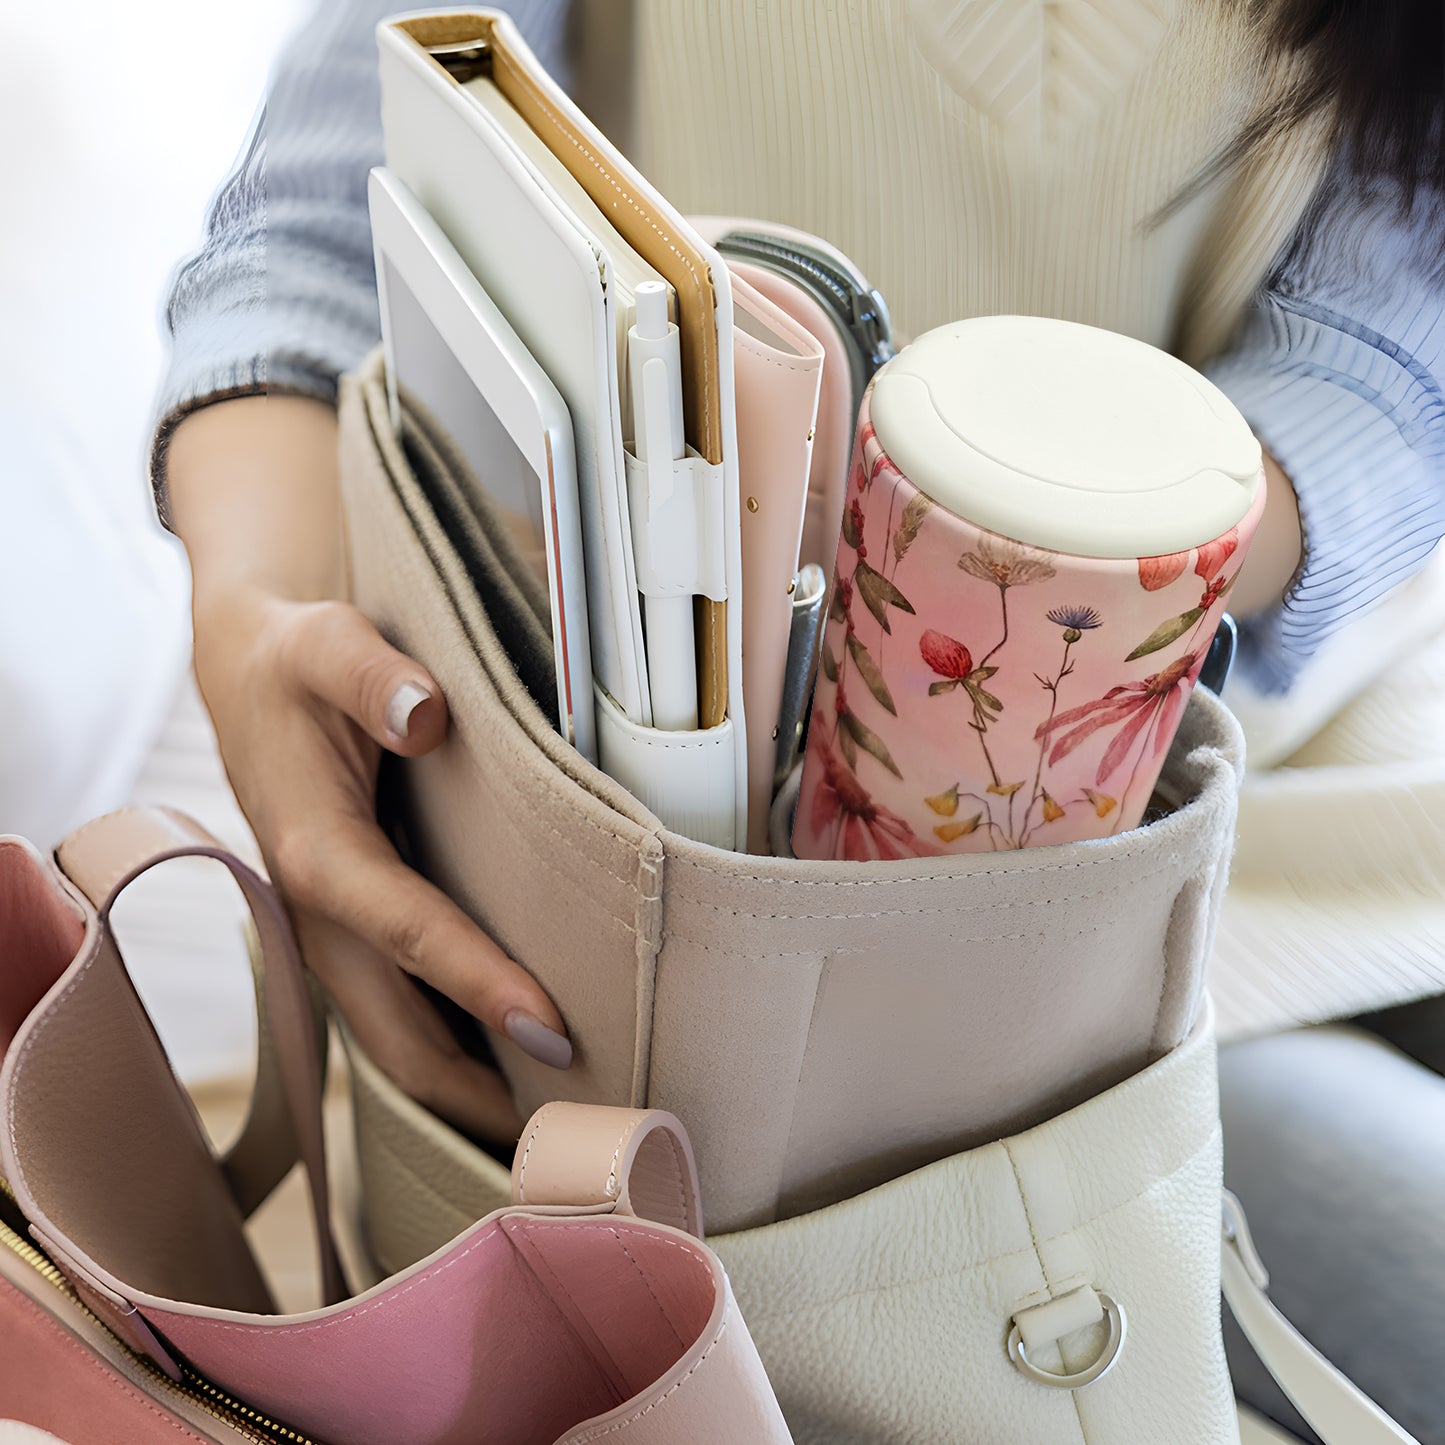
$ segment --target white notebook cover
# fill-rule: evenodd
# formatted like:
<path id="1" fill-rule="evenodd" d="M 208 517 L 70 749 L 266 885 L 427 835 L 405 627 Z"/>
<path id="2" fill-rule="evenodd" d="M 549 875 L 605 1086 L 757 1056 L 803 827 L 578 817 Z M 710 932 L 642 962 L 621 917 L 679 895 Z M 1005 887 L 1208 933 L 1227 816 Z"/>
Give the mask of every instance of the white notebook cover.
<path id="1" fill-rule="evenodd" d="M 588 598 L 598 696 L 597 717 L 601 766 L 655 811 L 664 824 L 699 841 L 739 849 L 746 838 L 747 782 L 741 654 L 741 545 L 733 382 L 732 300 L 726 264 L 617 154 L 554 82 L 539 75 L 549 104 L 624 172 L 639 195 L 706 258 L 714 293 L 724 508 L 724 569 L 727 585 L 728 716 L 718 728 L 684 734 L 652 730 L 626 488 L 609 260 L 502 130 L 405 32 L 386 21 L 378 29 L 387 161 L 435 218 L 554 382 L 573 416 L 588 557 Z M 519 58 L 531 57 L 512 23 L 494 12 L 470 12 Z M 603 556 L 606 576 L 593 576 L 593 556 Z"/>

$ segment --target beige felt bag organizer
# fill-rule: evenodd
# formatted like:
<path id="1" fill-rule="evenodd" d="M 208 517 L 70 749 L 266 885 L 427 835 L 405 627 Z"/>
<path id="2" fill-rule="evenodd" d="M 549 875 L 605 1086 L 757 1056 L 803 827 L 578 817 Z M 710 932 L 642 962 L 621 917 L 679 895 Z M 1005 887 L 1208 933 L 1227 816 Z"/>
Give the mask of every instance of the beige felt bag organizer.
<path id="1" fill-rule="evenodd" d="M 697 1149 L 711 1228 L 755 1226 L 832 1203 L 975 1144 L 1037 1124 L 1160 1059 L 1187 1037 L 1198 1013 L 1208 944 L 1226 874 L 1238 786 L 1239 736 L 1227 713 L 1202 692 L 1188 712 L 1163 782 L 1182 806 L 1152 826 L 1106 841 L 1013 853 L 865 865 L 750 856 L 714 849 L 669 832 L 647 809 L 563 742 L 517 679 L 467 571 L 390 428 L 379 356 L 342 386 L 342 466 L 353 599 L 391 641 L 428 667 L 446 693 L 455 726 L 440 750 L 405 767 L 401 810 L 414 861 L 538 978 L 563 1014 L 576 1054 L 565 1074 L 536 1063 L 501 1036 L 490 1040 L 525 1115 L 553 1098 L 670 1110 L 685 1121 Z"/>
<path id="2" fill-rule="evenodd" d="M 1197 689 L 1160 782 L 1171 813 L 1118 839 L 1006 854 L 875 865 L 827 864 L 726 853 L 679 837 L 563 743 L 520 683 L 480 597 L 455 542 L 427 500 L 455 481 L 431 473 L 462 465 L 411 420 L 410 460 L 391 432 L 379 356 L 341 388 L 342 465 L 354 599 L 393 641 L 426 664 L 446 692 L 455 726 L 441 750 L 406 767 L 399 821 L 414 858 L 546 986 L 567 1021 L 576 1061 L 560 1074 L 491 1039 L 525 1113 L 557 1097 L 675 1112 L 695 1140 L 711 1235 L 798 1442 L 954 1441 L 1043 1445 L 1227 1445 L 1240 1439 L 1218 1323 L 1220 1281 L 1262 1357 L 1330 1445 L 1408 1441 L 1273 1313 L 1241 1217 L 1222 1201 L 1215 1048 L 1202 985 L 1232 846 L 1242 740 L 1227 710 Z M 396 1089 L 343 1031 L 351 1063 L 367 1241 L 383 1271 L 404 1268 L 510 1198 L 508 1171 Z M 491 578 L 490 595 L 506 608 L 509 589 Z"/>

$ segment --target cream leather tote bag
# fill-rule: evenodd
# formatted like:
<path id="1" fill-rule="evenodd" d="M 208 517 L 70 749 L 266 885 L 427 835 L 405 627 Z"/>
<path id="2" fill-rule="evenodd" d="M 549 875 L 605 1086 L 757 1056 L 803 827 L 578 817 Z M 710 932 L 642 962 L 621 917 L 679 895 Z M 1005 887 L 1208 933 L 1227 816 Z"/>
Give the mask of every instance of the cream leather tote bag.
<path id="1" fill-rule="evenodd" d="M 1291 1440 L 1236 1412 L 1219 1332 L 1220 1290 L 1262 1361 L 1327 1445 L 1415 1445 L 1411 1438 L 1312 1349 L 1269 1302 L 1265 1273 L 1236 1200 L 1223 1195 L 1212 1019 L 1206 1014 L 1180 1048 L 1128 1080 L 1036 1128 L 936 1163 L 815 1213 L 708 1240 L 722 1262 L 798 1445 L 887 1445 L 902 1440 L 951 1445 L 1270 1445 Z M 397 1090 L 343 1031 L 352 1077 L 367 1238 L 381 1272 L 397 1272 L 512 1198 L 509 1171 Z"/>

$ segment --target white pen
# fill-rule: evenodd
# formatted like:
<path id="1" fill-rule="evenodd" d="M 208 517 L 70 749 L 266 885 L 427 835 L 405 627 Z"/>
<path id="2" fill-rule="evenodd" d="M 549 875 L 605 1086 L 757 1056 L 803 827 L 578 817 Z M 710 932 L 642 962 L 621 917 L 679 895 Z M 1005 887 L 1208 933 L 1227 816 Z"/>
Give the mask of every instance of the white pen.
<path id="1" fill-rule="evenodd" d="M 667 315 L 667 287 L 658 281 L 640 282 L 635 291 L 635 320 L 628 334 L 628 356 L 635 454 L 648 472 L 648 526 L 671 496 L 675 483 L 672 463 L 685 456 L 679 332 Z M 644 593 L 647 662 L 654 728 L 667 731 L 691 731 L 698 727 L 697 669 L 692 595 L 654 596 Z M 667 540 L 653 535 L 653 547 L 666 546 Z"/>

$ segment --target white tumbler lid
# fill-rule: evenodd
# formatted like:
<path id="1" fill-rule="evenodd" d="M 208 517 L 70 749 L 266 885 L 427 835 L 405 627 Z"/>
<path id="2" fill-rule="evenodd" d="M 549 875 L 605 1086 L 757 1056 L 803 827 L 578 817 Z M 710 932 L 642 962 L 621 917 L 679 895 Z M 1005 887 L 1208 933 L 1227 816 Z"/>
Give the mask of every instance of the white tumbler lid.
<path id="1" fill-rule="evenodd" d="M 1188 365 L 1145 343 L 1102 329 L 1046 318 L 994 315 L 955 323 L 924 333 L 887 364 L 872 384 L 871 419 L 881 445 L 909 480 L 942 506 L 975 524 L 1018 541 L 1082 556 L 1123 559 L 1184 551 L 1216 538 L 1245 517 L 1261 483 L 1261 448 L 1244 419 L 1222 392 Z"/>

